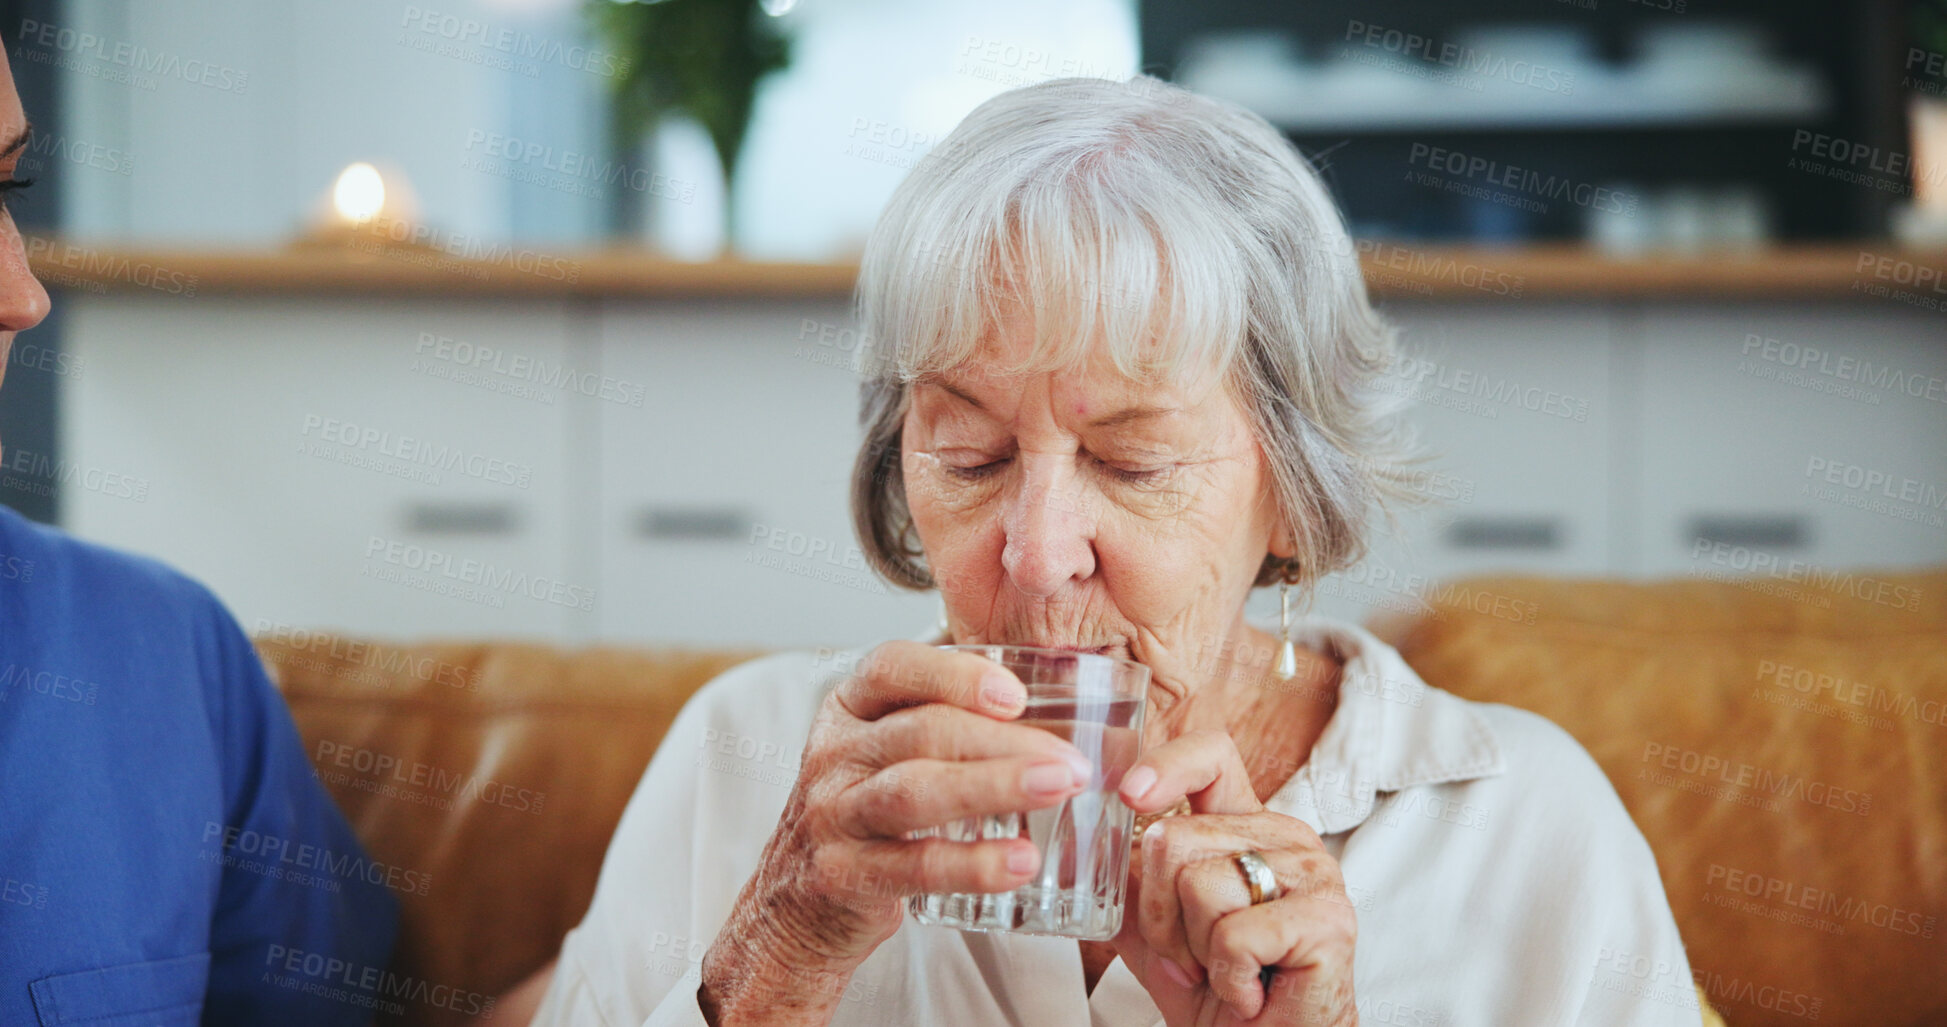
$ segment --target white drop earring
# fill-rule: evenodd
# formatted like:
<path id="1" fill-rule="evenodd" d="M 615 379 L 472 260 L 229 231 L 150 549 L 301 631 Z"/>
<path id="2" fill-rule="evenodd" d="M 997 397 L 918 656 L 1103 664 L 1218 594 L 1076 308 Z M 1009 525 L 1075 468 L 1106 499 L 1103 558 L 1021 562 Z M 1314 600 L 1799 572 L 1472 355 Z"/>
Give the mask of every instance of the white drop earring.
<path id="1" fill-rule="evenodd" d="M 1275 675 L 1283 680 L 1289 680 L 1297 674 L 1298 666 L 1295 646 L 1290 635 L 1289 583 L 1280 583 L 1280 606 L 1281 604 L 1280 631 L 1282 641 L 1274 670 Z"/>
<path id="2" fill-rule="evenodd" d="M 936 626 L 939 633 L 950 638 L 950 627 L 946 602 L 943 593 L 940 598 L 940 606 Z"/>

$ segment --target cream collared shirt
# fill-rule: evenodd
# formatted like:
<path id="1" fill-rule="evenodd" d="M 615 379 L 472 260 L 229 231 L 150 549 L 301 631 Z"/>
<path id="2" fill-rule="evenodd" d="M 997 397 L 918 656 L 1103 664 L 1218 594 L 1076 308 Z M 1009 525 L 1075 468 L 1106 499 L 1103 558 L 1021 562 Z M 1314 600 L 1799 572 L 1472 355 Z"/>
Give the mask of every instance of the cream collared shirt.
<path id="1" fill-rule="evenodd" d="M 1299 622 L 1293 637 L 1344 662 L 1337 709 L 1304 765 L 1266 804 L 1309 824 L 1339 863 L 1359 922 L 1353 981 L 1362 1026 L 1426 1027 L 1699 1024 L 1687 960 L 1650 850 L 1600 769 L 1571 736 L 1538 715 L 1502 705 L 1469 702 L 1422 683 L 1395 651 L 1355 625 L 1315 618 Z M 587 917 L 569 936 L 535 1027 L 699 1027 L 698 968 L 783 810 L 818 703 L 862 653 L 780 653 L 733 668 L 702 688 L 677 718 L 619 822 Z M 1069 940 L 966 932 L 920 925 L 908 915 L 902 927 L 857 969 L 837 1006 L 832 1024 L 976 1027 L 1152 1027 L 1164 1022 L 1144 989 L 1119 959 L 1087 994 L 1078 946 Z"/>

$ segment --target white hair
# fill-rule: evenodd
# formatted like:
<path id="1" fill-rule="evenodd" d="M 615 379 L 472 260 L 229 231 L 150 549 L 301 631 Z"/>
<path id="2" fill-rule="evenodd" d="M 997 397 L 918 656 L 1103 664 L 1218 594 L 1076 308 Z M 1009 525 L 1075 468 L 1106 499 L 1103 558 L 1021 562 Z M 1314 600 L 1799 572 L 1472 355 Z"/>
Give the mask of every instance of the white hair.
<path id="1" fill-rule="evenodd" d="M 1118 370 L 1133 379 L 1187 381 L 1220 372 L 1237 391 L 1271 467 L 1277 498 L 1296 533 L 1296 558 L 1266 558 L 1255 583 L 1309 584 L 1362 556 L 1369 511 L 1400 495 L 1412 443 L 1396 416 L 1398 393 L 1373 387 L 1396 356 L 1395 332 L 1370 306 L 1353 243 L 1332 200 L 1306 160 L 1275 128 L 1253 113 L 1144 75 L 1122 82 L 1093 78 L 1059 79 L 1011 90 L 983 102 L 919 162 L 890 198 L 865 247 L 858 284 L 864 439 L 853 473 L 852 514 L 865 553 L 877 572 L 903 588 L 932 587 L 904 499 L 899 435 L 913 382 L 966 363 L 1009 308 L 1031 313 L 1033 342 L 1017 363 L 983 370 L 1004 375 L 1066 368 L 1101 346 Z"/>

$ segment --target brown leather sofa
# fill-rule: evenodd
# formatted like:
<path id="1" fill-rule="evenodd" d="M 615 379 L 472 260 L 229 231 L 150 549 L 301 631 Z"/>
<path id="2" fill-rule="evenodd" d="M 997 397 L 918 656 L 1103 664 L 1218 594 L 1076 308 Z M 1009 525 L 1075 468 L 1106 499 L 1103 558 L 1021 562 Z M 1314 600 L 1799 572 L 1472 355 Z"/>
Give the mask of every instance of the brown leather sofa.
<path id="1" fill-rule="evenodd" d="M 1600 762 L 1654 849 L 1702 991 L 1733 1025 L 1947 1024 L 1947 631 L 1947 570 L 1921 575 L 1863 577 L 1830 587 L 1762 581 L 1634 584 L 1479 578 L 1434 590 L 1428 611 L 1376 624 L 1429 682 L 1470 698 L 1532 708 L 1570 730 Z M 289 632 L 257 643 L 288 699 L 318 772 L 379 862 L 400 871 L 403 932 L 393 967 L 402 985 L 380 1023 L 460 1024 L 547 961 L 587 906 L 610 831 L 682 701 L 715 674 L 756 652 L 596 649 L 574 652 L 510 643 L 391 645 Z"/>

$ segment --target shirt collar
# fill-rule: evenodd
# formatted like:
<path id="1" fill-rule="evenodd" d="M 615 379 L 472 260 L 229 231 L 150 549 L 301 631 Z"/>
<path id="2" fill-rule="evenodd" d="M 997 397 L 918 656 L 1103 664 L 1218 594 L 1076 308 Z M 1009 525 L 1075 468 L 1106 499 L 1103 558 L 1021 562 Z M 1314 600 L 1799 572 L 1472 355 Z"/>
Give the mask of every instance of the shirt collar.
<path id="1" fill-rule="evenodd" d="M 1423 682 L 1395 650 L 1356 625 L 1310 616 L 1293 622 L 1292 639 L 1296 644 L 1331 654 L 1342 662 L 1337 707 L 1306 762 L 1266 804 L 1309 823 L 1321 836 L 1346 831 L 1362 824 L 1372 813 L 1377 793 L 1392 792 L 1419 785 L 1471 780 L 1504 772 L 1505 766 L 1500 744 L 1487 720 L 1472 704 Z"/>

